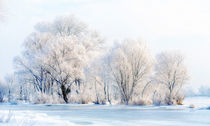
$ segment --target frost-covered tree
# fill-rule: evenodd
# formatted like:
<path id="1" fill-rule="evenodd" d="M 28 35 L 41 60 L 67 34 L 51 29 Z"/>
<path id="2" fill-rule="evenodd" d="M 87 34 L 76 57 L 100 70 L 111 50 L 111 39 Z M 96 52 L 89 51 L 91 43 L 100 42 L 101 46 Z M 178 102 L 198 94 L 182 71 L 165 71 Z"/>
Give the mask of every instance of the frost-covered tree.
<path id="1" fill-rule="evenodd" d="M 14 98 L 15 90 L 13 86 L 14 86 L 14 79 L 12 75 L 7 75 L 4 80 L 5 81 L 1 81 L 0 84 L 0 102 L 9 102 L 13 101 L 15 97 Z"/>
<path id="2" fill-rule="evenodd" d="M 93 89 L 94 95 L 95 100 L 93 101 L 97 104 L 108 104 L 112 102 L 112 96 L 114 92 L 112 90 L 114 89 L 115 85 L 112 84 L 111 76 L 109 71 L 108 64 L 107 55 L 103 56 L 102 56 L 93 63 L 89 71 L 91 71 L 87 74 L 89 74 L 89 83 L 91 83 Z"/>
<path id="3" fill-rule="evenodd" d="M 0 82 L 0 102 L 4 102 L 4 98 L 6 97 L 6 88 L 5 84 L 1 81 Z"/>
<path id="4" fill-rule="evenodd" d="M 27 38 L 25 42 L 25 48 L 22 57 L 16 57 L 16 63 L 19 67 L 21 71 L 28 73 L 27 76 L 31 77 L 31 81 L 34 85 L 35 89 L 43 93 L 51 93 L 55 91 L 52 87 L 56 87 L 56 94 L 62 97 L 67 104 L 69 101 L 68 96 L 71 91 L 72 85 L 80 86 L 81 82 L 85 80 L 85 76 L 84 71 L 96 56 L 101 47 L 103 41 L 99 35 L 95 32 L 89 30 L 87 26 L 72 16 L 68 16 L 66 17 L 58 17 L 54 22 L 40 23 L 35 26 L 36 31 Z"/>
<path id="5" fill-rule="evenodd" d="M 152 67 L 153 65 L 151 57 L 149 50 L 146 45 L 146 44 L 138 40 L 124 40 L 119 44 L 117 44 L 112 53 L 111 53 L 109 65 L 111 73 L 113 77 L 114 82 L 116 83 L 119 89 L 121 97 L 121 102 L 128 104 L 132 99 L 134 95 L 142 94 L 140 88 L 144 86 L 147 82 L 152 71 Z M 134 97 L 138 97 L 140 96 L 136 96 Z"/>
<path id="6" fill-rule="evenodd" d="M 165 94 L 165 102 L 168 104 L 180 104 L 182 101 L 183 97 L 181 94 L 182 87 L 185 85 L 189 77 L 187 72 L 187 68 L 184 63 L 184 58 L 180 53 L 176 52 L 163 52 L 158 55 L 157 56 L 157 63 L 155 67 L 155 77 L 156 83 L 163 85 L 161 86 L 159 91 L 160 93 L 164 92 Z"/>
<path id="7" fill-rule="evenodd" d="M 15 90 L 13 86 L 15 86 L 15 77 L 12 75 L 7 75 L 5 78 L 5 83 L 7 90 L 6 89 L 7 94 L 8 102 L 12 102 L 14 99 Z"/>
<path id="8" fill-rule="evenodd" d="M 72 16 L 68 16 L 64 17 L 59 17 L 51 22 L 40 22 L 35 27 L 35 31 L 26 38 L 24 44 L 24 49 L 21 55 L 16 57 L 14 61 L 16 68 L 14 80 L 8 77 L 6 83 L 13 86 L 8 87 L 8 99 L 12 99 L 11 87 L 16 86 L 16 100 L 22 100 L 37 103 L 93 103 L 102 104 L 115 102 L 127 104 L 139 104 L 156 103 L 156 101 L 163 101 L 168 104 L 180 103 L 182 99 L 181 90 L 188 78 L 187 72 L 182 55 L 175 52 L 165 52 L 158 55 L 154 72 L 154 63 L 153 58 L 146 44 L 139 40 L 126 39 L 120 42 L 115 44 L 111 50 L 106 50 L 102 49 L 104 40 L 95 32 L 89 29 L 87 25 Z M 3 92 L 2 99 L 7 95 Z"/>

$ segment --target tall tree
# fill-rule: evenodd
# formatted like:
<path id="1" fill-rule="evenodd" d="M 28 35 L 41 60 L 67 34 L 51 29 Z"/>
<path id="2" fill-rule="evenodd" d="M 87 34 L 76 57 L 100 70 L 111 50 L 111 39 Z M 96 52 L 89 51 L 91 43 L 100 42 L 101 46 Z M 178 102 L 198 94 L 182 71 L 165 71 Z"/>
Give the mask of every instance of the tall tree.
<path id="1" fill-rule="evenodd" d="M 138 94 L 140 94 L 139 85 L 140 86 L 142 86 L 147 83 L 149 77 L 152 71 L 152 65 L 153 67 L 151 56 L 146 44 L 138 40 L 124 40 L 119 44 L 117 44 L 112 53 L 111 52 L 109 67 L 110 65 L 110 70 L 115 82 L 118 86 L 121 96 L 121 101 L 124 103 L 128 104 L 134 94 L 134 92 L 139 92 Z"/>
<path id="2" fill-rule="evenodd" d="M 155 67 L 155 76 L 157 83 L 162 84 L 166 89 L 166 103 L 169 104 L 174 104 L 180 102 L 180 95 L 182 87 L 186 84 L 186 83 L 189 78 L 187 71 L 187 68 L 184 63 L 184 58 L 180 53 L 176 52 L 163 52 L 158 55 L 157 56 L 157 63 Z M 160 91 L 162 92 L 164 89 L 164 88 Z"/>
<path id="3" fill-rule="evenodd" d="M 92 61 L 100 49 L 103 42 L 101 38 L 97 33 L 90 30 L 88 28 L 85 24 L 79 21 L 73 16 L 68 16 L 66 17 L 60 17 L 56 19 L 52 22 L 46 22 L 38 23 L 35 27 L 36 31 L 27 38 L 25 42 L 25 50 L 22 57 L 17 57 L 16 60 L 24 71 L 27 71 L 31 76 L 34 84 L 38 91 L 44 92 L 49 91 L 52 86 L 56 84 L 58 88 L 57 90 L 57 94 L 63 97 L 64 101 L 68 104 L 68 95 L 71 91 L 72 84 L 75 84 L 79 86 L 84 79 L 85 79 L 84 70 Z"/>

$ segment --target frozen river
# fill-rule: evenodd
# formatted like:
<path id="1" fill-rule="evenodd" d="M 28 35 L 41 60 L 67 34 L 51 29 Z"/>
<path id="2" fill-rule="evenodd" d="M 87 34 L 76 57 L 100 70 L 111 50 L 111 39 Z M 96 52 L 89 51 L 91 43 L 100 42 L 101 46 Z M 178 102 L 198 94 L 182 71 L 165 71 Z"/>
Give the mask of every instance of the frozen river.
<path id="1" fill-rule="evenodd" d="M 210 98 L 206 97 L 196 97 L 192 98 L 185 99 L 185 106 L 136 106 L 114 105 L 53 105 L 33 105 L 25 104 L 20 105 L 0 104 L 0 118 L 2 118 L 0 121 L 0 126 L 47 126 L 45 125 L 54 126 L 81 126 L 85 125 L 90 126 L 210 126 L 210 110 L 206 108 L 210 105 Z M 195 104 L 195 109 L 189 108 L 189 107 L 190 104 Z M 11 117 L 8 123 L 8 117 Z"/>

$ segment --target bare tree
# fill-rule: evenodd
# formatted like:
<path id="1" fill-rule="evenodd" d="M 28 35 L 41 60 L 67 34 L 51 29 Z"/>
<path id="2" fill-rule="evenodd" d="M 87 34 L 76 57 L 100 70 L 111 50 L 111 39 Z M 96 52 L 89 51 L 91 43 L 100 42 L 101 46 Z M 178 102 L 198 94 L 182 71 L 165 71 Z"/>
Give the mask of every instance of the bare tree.
<path id="1" fill-rule="evenodd" d="M 152 62 L 150 54 L 148 49 L 145 44 L 140 41 L 132 40 L 125 40 L 121 42 L 123 43 L 117 45 L 112 52 L 109 64 L 111 73 L 113 76 L 115 83 L 117 84 L 120 91 L 121 97 L 121 101 L 124 103 L 128 104 L 134 94 L 134 92 L 140 92 L 136 94 L 141 94 L 138 86 L 142 86 L 147 83 L 149 77 L 152 71 Z"/>
<path id="2" fill-rule="evenodd" d="M 7 88 L 7 94 L 8 102 L 11 102 L 12 101 L 14 97 L 12 96 L 15 94 L 15 90 L 13 86 L 15 86 L 15 76 L 13 75 L 7 75 L 5 78 L 5 84 Z"/>
<path id="3" fill-rule="evenodd" d="M 94 83 L 92 85 L 93 88 L 94 86 L 95 98 L 95 103 L 98 104 L 102 104 L 111 103 L 112 96 L 111 95 L 111 88 L 113 88 L 113 85 L 111 81 L 111 77 L 109 71 L 108 72 L 108 67 L 107 56 L 102 56 L 102 58 L 96 60 L 92 65 L 90 68 L 90 72 L 88 74 L 90 77 L 90 83 Z"/>
<path id="4" fill-rule="evenodd" d="M 156 82 L 163 85 L 166 89 L 166 103 L 169 104 L 173 104 L 181 102 L 180 100 L 182 99 L 180 95 L 182 87 L 186 84 L 186 83 L 189 78 L 187 71 L 187 69 L 184 63 L 184 58 L 180 53 L 176 52 L 164 52 L 157 55 L 157 63 L 155 67 L 155 74 Z M 161 93 L 163 90 L 164 89 L 161 89 Z"/>

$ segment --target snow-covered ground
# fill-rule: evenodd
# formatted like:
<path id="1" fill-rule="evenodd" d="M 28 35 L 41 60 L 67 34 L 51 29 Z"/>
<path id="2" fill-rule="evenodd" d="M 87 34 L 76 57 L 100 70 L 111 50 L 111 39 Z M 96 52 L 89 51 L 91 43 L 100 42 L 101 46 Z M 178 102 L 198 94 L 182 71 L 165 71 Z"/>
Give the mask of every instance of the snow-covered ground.
<path id="1" fill-rule="evenodd" d="M 210 107 L 210 97 L 206 96 L 201 97 L 203 96 L 195 96 L 193 97 L 189 97 L 185 99 L 184 104 L 189 106 L 190 105 L 194 104 L 192 105 L 194 105 L 196 109 L 204 109 Z"/>
<path id="2" fill-rule="evenodd" d="M 24 104 L 18 105 L 4 104 L 0 104 L 0 126 L 81 126 L 85 125 L 90 126 L 210 126 L 210 119 L 209 121 L 210 114 L 210 110 L 206 108 L 210 107 L 210 97 L 192 97 L 188 98 L 184 101 L 185 105 L 181 106 L 136 106 L 114 105 L 53 105 L 38 105 Z M 194 104 L 195 108 L 190 108 L 189 105 Z"/>

